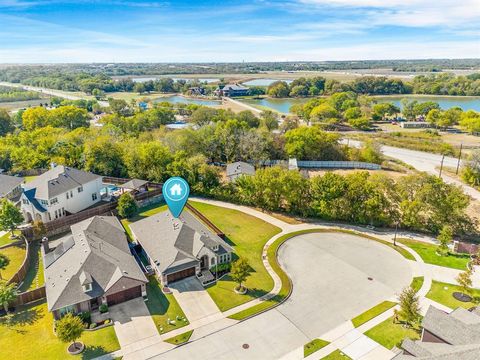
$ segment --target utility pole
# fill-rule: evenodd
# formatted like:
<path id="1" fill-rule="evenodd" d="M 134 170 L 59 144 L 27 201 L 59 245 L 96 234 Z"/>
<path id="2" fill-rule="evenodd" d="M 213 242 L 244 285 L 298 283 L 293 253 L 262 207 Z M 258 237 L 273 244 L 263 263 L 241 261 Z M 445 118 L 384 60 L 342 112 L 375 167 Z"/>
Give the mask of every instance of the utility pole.
<path id="1" fill-rule="evenodd" d="M 442 177 L 442 173 L 444 160 L 445 155 L 442 155 L 441 165 L 439 175 L 440 179 Z"/>
<path id="2" fill-rule="evenodd" d="M 456 171 L 456 175 L 458 175 L 459 169 L 461 158 L 462 153 L 463 143 L 461 143 L 458 159 Z"/>

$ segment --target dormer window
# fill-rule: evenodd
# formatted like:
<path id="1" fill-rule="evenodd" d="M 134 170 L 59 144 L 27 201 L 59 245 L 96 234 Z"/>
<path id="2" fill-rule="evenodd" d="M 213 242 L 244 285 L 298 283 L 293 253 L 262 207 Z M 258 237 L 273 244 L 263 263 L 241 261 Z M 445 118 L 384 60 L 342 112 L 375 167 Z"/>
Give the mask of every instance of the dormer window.
<path id="1" fill-rule="evenodd" d="M 92 284 L 90 283 L 86 284 L 83 285 L 83 290 L 84 292 L 88 292 L 92 290 Z"/>

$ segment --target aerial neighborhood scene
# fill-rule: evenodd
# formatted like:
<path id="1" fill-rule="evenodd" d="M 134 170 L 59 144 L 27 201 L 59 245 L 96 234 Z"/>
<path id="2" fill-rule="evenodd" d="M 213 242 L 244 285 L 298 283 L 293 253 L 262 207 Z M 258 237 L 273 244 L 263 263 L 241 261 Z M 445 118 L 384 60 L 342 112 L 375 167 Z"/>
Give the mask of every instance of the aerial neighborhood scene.
<path id="1" fill-rule="evenodd" d="M 480 1 L 374 0 L 252 0 L 246 1 L 0 0 L 0 360 L 171 360 L 480 360 Z"/>

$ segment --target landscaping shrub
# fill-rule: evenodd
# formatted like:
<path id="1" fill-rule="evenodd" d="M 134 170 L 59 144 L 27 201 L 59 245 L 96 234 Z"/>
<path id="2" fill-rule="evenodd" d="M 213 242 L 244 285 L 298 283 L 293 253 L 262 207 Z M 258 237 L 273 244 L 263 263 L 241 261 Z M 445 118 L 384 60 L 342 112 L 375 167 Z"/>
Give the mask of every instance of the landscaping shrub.
<path id="1" fill-rule="evenodd" d="M 90 329 L 93 329 L 97 327 L 97 324 L 95 323 L 91 323 L 89 326 Z"/>
<path id="2" fill-rule="evenodd" d="M 99 307 L 99 309 L 100 313 L 104 313 L 108 312 L 108 306 L 105 304 L 101 304 Z"/>
<path id="3" fill-rule="evenodd" d="M 83 322 L 87 324 L 90 324 L 91 322 L 91 313 L 87 311 L 86 312 L 82 312 L 78 314 L 78 315 Z"/>

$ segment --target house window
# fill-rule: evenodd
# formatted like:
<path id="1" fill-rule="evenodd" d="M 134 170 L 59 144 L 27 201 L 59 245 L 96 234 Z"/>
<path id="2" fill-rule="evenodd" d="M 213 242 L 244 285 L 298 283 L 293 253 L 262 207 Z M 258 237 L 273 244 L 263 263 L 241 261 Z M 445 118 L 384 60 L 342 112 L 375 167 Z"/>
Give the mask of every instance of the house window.
<path id="1" fill-rule="evenodd" d="M 70 191 L 70 197 L 73 198 L 73 191 Z"/>
<path id="2" fill-rule="evenodd" d="M 88 284 L 83 285 L 83 288 L 84 292 L 88 292 L 92 290 L 92 284 L 90 283 Z"/>
<path id="3" fill-rule="evenodd" d="M 50 200 L 50 204 L 52 204 L 50 205 L 58 203 L 58 199 L 56 198 L 54 198 Z"/>
<path id="4" fill-rule="evenodd" d="M 66 198 L 69 199 L 69 193 L 67 191 L 66 196 Z"/>
<path id="5" fill-rule="evenodd" d="M 56 209 L 55 211 L 55 219 L 59 218 L 58 217 L 58 213 Z"/>
<path id="6" fill-rule="evenodd" d="M 97 200 L 97 193 L 93 193 L 92 196 L 92 200 L 95 201 Z"/>
<path id="7" fill-rule="evenodd" d="M 84 192 L 83 191 L 83 187 L 81 186 L 77 188 L 78 193 Z"/>
<path id="8" fill-rule="evenodd" d="M 68 313 L 74 313 L 75 311 L 75 305 L 70 305 L 72 306 L 67 306 L 59 310 L 60 312 L 60 316 L 62 316 L 62 317 Z"/>
<path id="9" fill-rule="evenodd" d="M 29 203 L 29 201 L 25 199 L 22 200 L 22 201 L 24 205 L 28 205 Z"/>
<path id="10" fill-rule="evenodd" d="M 45 206 L 48 206 L 48 201 L 46 200 L 40 200 L 41 204 Z"/>
<path id="11" fill-rule="evenodd" d="M 211 258 L 211 264 L 212 266 L 215 265 L 215 258 Z"/>
<path id="12" fill-rule="evenodd" d="M 65 216 L 66 214 L 65 210 L 62 206 L 62 215 Z"/>
<path id="13" fill-rule="evenodd" d="M 49 212 L 48 215 L 49 221 L 51 221 L 51 215 Z"/>

